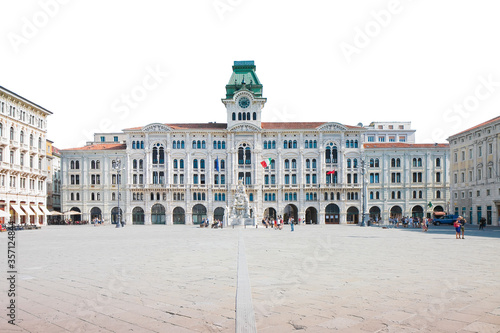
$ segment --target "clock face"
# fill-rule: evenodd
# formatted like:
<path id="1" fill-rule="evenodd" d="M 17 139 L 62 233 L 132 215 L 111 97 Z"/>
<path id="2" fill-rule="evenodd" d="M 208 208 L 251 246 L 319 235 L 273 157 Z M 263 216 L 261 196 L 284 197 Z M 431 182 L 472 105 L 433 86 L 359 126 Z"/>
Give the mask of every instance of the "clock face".
<path id="1" fill-rule="evenodd" d="M 240 98 L 238 103 L 241 108 L 248 108 L 250 104 L 250 100 L 248 98 L 244 97 L 243 97 L 241 98 Z"/>

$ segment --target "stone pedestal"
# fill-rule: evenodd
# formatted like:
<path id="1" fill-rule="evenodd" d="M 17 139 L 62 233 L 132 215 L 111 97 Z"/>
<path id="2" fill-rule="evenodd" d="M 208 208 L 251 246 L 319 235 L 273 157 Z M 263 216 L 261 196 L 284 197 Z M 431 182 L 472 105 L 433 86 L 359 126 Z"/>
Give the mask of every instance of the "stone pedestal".
<path id="1" fill-rule="evenodd" d="M 255 219 L 253 218 L 248 218 L 236 217 L 232 217 L 234 218 L 229 218 L 229 226 L 246 226 L 250 225 L 251 226 L 255 226 Z"/>

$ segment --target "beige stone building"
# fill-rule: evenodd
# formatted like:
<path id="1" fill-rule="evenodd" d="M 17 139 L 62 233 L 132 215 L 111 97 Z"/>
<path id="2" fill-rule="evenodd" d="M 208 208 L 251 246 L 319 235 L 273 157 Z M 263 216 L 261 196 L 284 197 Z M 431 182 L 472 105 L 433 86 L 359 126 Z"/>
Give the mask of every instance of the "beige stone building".
<path id="1" fill-rule="evenodd" d="M 47 118 L 52 112 L 5 88 L 0 86 L 0 209 L 9 216 L 0 219 L 2 223 L 12 221 L 18 224 L 30 224 L 43 225 L 47 223 L 47 218 L 50 214 L 46 207 L 46 182 L 48 176 L 46 150 Z"/>
<path id="2" fill-rule="evenodd" d="M 486 218 L 488 225 L 500 225 L 500 116 L 499 116 L 449 137 L 451 160 L 451 167 L 450 172 L 451 178 L 450 191 L 451 189 L 450 212 L 464 216 L 470 223 L 477 224 L 481 217 Z"/>

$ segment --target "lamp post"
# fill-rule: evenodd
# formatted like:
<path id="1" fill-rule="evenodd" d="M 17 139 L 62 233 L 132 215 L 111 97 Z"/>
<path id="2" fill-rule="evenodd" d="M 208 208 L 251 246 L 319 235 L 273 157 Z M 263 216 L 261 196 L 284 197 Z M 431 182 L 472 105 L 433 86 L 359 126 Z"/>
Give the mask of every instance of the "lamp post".
<path id="1" fill-rule="evenodd" d="M 360 226 L 366 226 L 365 220 L 366 210 L 366 190 L 365 171 L 365 160 L 361 159 L 360 163 L 361 165 L 362 185 L 362 197 L 361 195 L 362 203 L 362 220 L 360 224 Z"/>
<path id="2" fill-rule="evenodd" d="M 119 158 L 115 160 L 113 160 L 112 164 L 112 168 L 117 172 L 117 176 L 118 194 L 118 220 L 116 224 L 116 228 L 120 228 L 121 226 L 121 221 L 120 202 L 120 186 L 121 178 L 120 180 L 121 166 L 121 161 Z"/>

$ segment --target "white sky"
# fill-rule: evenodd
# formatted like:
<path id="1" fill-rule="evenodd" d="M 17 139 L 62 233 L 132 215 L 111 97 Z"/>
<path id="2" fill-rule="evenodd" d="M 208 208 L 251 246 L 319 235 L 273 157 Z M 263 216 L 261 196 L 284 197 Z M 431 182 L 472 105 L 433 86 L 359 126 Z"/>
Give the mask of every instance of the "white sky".
<path id="1" fill-rule="evenodd" d="M 222 103 L 234 60 L 254 60 L 268 101 L 263 112 L 263 121 L 331 121 L 349 125 L 374 121 L 411 121 L 418 142 L 444 142 L 448 136 L 500 115 L 500 26 L 498 1 L 369 0 L 364 1 L 232 0 L 123 0 L 119 1 L 75 0 L 1 0 L 0 5 L 0 85 L 50 110 L 48 137 L 60 148 L 80 147 L 95 132 L 111 132 L 156 122 L 160 123 L 226 121 L 225 107 Z M 121 97 L 137 93 L 133 106 L 124 106 Z M 159 84 L 148 76 L 150 71 L 160 71 Z M 363 40 L 358 31 L 367 29 L 371 35 Z M 348 56 L 342 51 L 342 46 L 357 51 Z M 149 90 L 141 88 L 145 79 Z M 379 13 L 380 24 L 373 13 Z"/>

